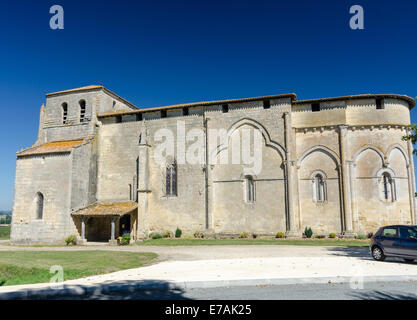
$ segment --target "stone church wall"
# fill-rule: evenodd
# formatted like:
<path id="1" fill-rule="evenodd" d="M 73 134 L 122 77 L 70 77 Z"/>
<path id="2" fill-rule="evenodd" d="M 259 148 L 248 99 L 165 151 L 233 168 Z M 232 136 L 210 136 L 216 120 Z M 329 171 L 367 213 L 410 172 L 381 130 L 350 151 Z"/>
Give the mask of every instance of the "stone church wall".
<path id="1" fill-rule="evenodd" d="M 64 155 L 38 156 L 21 158 L 17 160 L 15 183 L 15 194 L 13 212 L 11 235 L 11 243 L 33 243 L 42 242 L 53 243 L 57 242 L 62 243 L 69 232 L 71 184 L 71 166 L 72 160 L 69 154 Z M 44 199 L 43 219 L 36 219 L 36 196 L 38 192 L 42 192 Z"/>
<path id="2" fill-rule="evenodd" d="M 70 234 L 80 234 L 80 225 L 70 214 L 95 202 L 138 201 L 138 213 L 133 226 L 141 237 L 145 237 L 151 232 L 175 231 L 178 226 L 186 234 L 192 234 L 197 230 L 209 233 L 237 235 L 243 232 L 269 235 L 291 231 L 299 237 L 306 227 L 311 227 L 315 234 L 343 233 L 364 234 L 375 231 L 381 225 L 395 223 L 416 224 L 414 196 L 415 188 L 411 144 L 402 139 L 410 122 L 409 105 L 405 100 L 387 97 L 378 105 L 377 98 L 367 97 L 302 101 L 293 101 L 289 97 L 270 99 L 268 105 L 262 100 L 212 104 L 190 106 L 186 116 L 182 107 L 124 113 L 133 110 L 127 101 L 98 89 L 48 96 L 45 108 L 41 108 L 41 122 L 39 136 L 35 146 L 50 141 L 85 139 L 83 144 L 73 147 L 70 153 L 23 157 L 17 158 L 12 231 L 12 243 L 61 242 Z M 257 148 L 261 157 L 259 171 L 251 164 L 239 162 L 232 163 L 234 148 L 230 143 L 243 137 L 247 129 L 253 133 L 255 128 L 260 133 L 261 143 L 255 145 L 252 134 L 249 146 L 250 154 Z M 174 162 L 177 166 L 177 195 L 166 195 L 166 168 Z M 159 148 L 164 142 L 164 132 L 172 133 L 174 155 L 162 161 L 158 158 Z M 42 219 L 36 219 L 36 195 L 39 191 L 44 195 L 44 213 Z M 86 102 L 86 123 L 79 123 L 79 102 L 83 98 Z M 209 134 L 213 129 L 227 134 L 225 141 L 214 141 L 215 137 Z M 62 124 L 62 102 L 68 103 L 68 124 Z M 252 179 L 255 197 L 250 201 L 247 191 L 248 179 Z M 199 137 L 205 142 L 200 150 L 193 149 Z M 201 156 L 200 162 L 189 163 L 187 156 Z M 391 182 L 389 194 L 383 183 L 388 175 Z M 322 196 L 318 199 L 318 175 L 321 179 Z M 229 158 L 228 164 L 219 164 L 224 155 Z M 206 166 L 206 157 L 217 161 Z M 99 113 L 115 113 L 103 117 Z M 108 237 L 108 229 L 102 236 Z"/>

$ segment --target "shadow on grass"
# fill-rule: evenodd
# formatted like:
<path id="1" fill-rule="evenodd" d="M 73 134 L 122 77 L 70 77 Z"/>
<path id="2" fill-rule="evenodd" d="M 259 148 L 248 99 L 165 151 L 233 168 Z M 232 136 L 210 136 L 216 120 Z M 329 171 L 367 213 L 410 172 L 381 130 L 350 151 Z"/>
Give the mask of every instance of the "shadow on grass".
<path id="1" fill-rule="evenodd" d="M 169 282 L 158 280 L 141 280 L 137 281 L 121 281 L 94 285 L 94 287 L 79 285 L 65 285 L 64 288 L 58 288 L 39 291 L 39 289 L 21 291 L 19 296 L 10 297 L 6 294 L 0 294 L 0 300 L 63 300 L 190 300 L 184 296 L 184 291 L 181 287 L 176 286 Z"/>

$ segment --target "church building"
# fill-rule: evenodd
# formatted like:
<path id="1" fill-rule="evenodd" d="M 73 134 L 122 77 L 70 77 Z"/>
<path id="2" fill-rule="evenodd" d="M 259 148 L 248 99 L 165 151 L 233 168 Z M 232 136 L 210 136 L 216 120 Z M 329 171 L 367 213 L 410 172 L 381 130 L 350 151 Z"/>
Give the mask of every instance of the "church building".
<path id="1" fill-rule="evenodd" d="M 315 235 L 341 234 L 347 237 L 367 234 L 386 224 L 416 224 L 415 182 L 412 143 L 402 138 L 409 133 L 410 111 L 415 105 L 415 100 L 405 95 L 389 94 L 367 94 L 307 100 L 298 100 L 294 93 L 258 97 L 189 103 L 150 108 L 138 107 L 102 86 L 94 85 L 47 94 L 45 104 L 41 106 L 38 136 L 32 147 L 17 152 L 11 244 L 62 243 L 69 235 L 75 235 L 80 243 L 91 241 L 114 241 L 127 231 L 135 241 L 147 238 L 149 233 L 182 230 L 183 235 L 191 235 L 198 230 L 208 236 L 234 236 L 244 232 L 261 236 L 284 232 L 287 237 L 301 237 L 305 227 L 310 227 Z"/>

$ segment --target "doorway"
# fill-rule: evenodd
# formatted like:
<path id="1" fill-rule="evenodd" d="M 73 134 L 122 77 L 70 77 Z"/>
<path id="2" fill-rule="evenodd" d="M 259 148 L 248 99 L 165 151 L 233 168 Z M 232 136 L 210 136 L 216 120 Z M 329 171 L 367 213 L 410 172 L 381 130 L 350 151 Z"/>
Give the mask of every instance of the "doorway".
<path id="1" fill-rule="evenodd" d="M 123 236 L 124 233 L 130 233 L 131 231 L 131 227 L 130 214 L 126 214 L 120 218 L 119 225 L 119 236 Z"/>

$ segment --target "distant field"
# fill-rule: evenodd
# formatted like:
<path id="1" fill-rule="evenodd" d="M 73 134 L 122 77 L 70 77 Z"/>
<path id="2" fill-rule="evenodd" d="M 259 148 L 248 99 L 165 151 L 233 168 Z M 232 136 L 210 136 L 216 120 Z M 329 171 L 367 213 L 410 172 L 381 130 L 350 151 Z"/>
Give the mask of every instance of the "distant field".
<path id="1" fill-rule="evenodd" d="M 121 270 L 140 267 L 150 263 L 158 256 L 154 253 L 127 252 L 92 250 L 87 251 L 0 251 L 0 286 L 49 282 L 53 275 L 49 272 L 52 265 L 63 266 L 64 280 L 76 279 L 88 276 L 113 272 Z"/>
<path id="2" fill-rule="evenodd" d="M 10 239 L 10 226 L 0 226 L 0 240 L 6 240 Z"/>
<path id="3" fill-rule="evenodd" d="M 212 245 L 291 245 L 314 246 L 355 246 L 364 247 L 369 246 L 369 240 L 343 239 L 287 239 L 216 239 L 155 239 L 153 240 L 146 240 L 142 242 L 136 242 L 137 245 L 148 246 L 189 246 Z"/>

